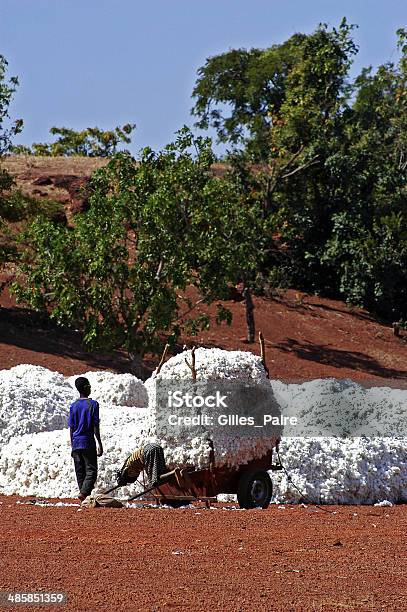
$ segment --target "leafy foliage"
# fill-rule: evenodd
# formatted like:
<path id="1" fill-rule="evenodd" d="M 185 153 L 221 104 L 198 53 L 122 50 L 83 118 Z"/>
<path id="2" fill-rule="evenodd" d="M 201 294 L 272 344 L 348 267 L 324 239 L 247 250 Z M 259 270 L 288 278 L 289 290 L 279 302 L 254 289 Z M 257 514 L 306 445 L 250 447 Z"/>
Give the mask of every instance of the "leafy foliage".
<path id="1" fill-rule="evenodd" d="M 110 157 L 116 153 L 121 143 L 129 144 L 131 141 L 130 135 L 136 126 L 133 124 L 125 124 L 124 126 L 105 131 L 95 127 L 77 131 L 63 127 L 51 127 L 50 133 L 58 137 L 54 143 L 34 143 L 31 148 L 23 145 L 19 145 L 12 147 L 12 152 L 16 154 L 34 155 L 41 156 L 78 156 L 101 157 Z"/>
<path id="2" fill-rule="evenodd" d="M 5 126 L 9 118 L 9 105 L 18 85 L 18 81 L 17 77 L 11 77 L 7 79 L 7 71 L 8 61 L 0 54 L 0 157 L 7 153 L 10 149 L 12 138 L 22 130 L 23 123 L 21 119 L 17 120 L 8 127 Z"/>
<path id="3" fill-rule="evenodd" d="M 109 348 L 125 347 L 134 359 L 148 351 L 157 351 L 160 345 L 160 334 L 165 333 L 170 341 L 175 342 L 183 328 L 195 333 L 209 324 L 207 318 L 188 316 L 194 309 L 193 300 L 184 294 L 189 286 L 195 287 L 201 301 L 208 303 L 227 296 L 229 283 L 240 281 L 242 261 L 246 270 L 254 269 L 257 263 L 256 237 L 259 232 L 258 204 L 244 197 L 232 180 L 216 178 L 209 171 L 214 160 L 209 139 L 196 138 L 185 128 L 179 132 L 177 141 L 158 153 L 145 148 L 138 163 L 126 153 L 118 153 L 105 167 L 93 174 L 89 210 L 77 216 L 74 228 L 60 227 L 40 217 L 36 220 L 25 236 L 31 245 L 22 268 L 24 282 L 15 288 L 17 297 L 37 309 L 48 308 L 57 321 L 83 330 L 85 341 L 89 346 Z M 228 319 L 221 307 L 218 312 L 219 319 Z"/>
<path id="4" fill-rule="evenodd" d="M 356 48 L 352 38 L 352 28 L 344 19 L 337 30 L 321 25 L 310 35 L 297 34 L 284 43 L 264 50 L 232 51 L 210 59 L 198 72 L 199 76 L 193 94 L 196 100 L 194 110 L 200 128 L 215 127 L 219 140 L 231 144 L 233 152 L 228 156 L 239 179 L 248 191 L 256 192 L 262 204 L 264 222 L 263 231 L 269 236 L 255 282 L 255 288 L 269 291 L 270 284 L 293 286 L 345 298 L 348 302 L 364 306 L 389 319 L 407 316 L 405 293 L 407 269 L 405 254 L 407 182 L 407 95 L 406 91 L 407 45 L 406 31 L 398 30 L 400 57 L 398 64 L 388 63 L 373 71 L 368 67 L 351 83 L 348 74 Z M 262 162 L 253 167 L 252 160 Z"/>
<path id="5" fill-rule="evenodd" d="M 321 126 L 332 124 L 345 90 L 345 77 L 356 49 L 350 37 L 352 29 L 344 18 L 338 30 L 329 31 L 323 23 L 312 35 L 296 34 L 283 44 L 274 45 L 267 49 L 233 50 L 208 59 L 205 65 L 198 69 L 198 78 L 192 95 L 196 100 L 192 112 L 198 119 L 197 126 L 202 129 L 215 128 L 220 142 L 243 145 L 251 160 L 258 161 L 268 161 L 271 156 L 282 156 L 289 150 L 295 150 L 302 145 L 311 143 L 316 132 L 321 136 Z"/>
<path id="6" fill-rule="evenodd" d="M 14 77 L 7 78 L 7 68 L 8 64 L 5 58 L 0 55 L 0 265 L 9 259 L 14 253 L 14 249 L 8 244 L 7 235 L 7 222 L 16 215 L 20 214 L 18 203 L 14 198 L 10 197 L 10 191 L 13 186 L 13 179 L 5 169 L 1 167 L 1 158 L 10 150 L 12 138 L 21 131 L 23 123 L 20 119 L 9 125 L 9 106 L 18 85 L 18 79 Z"/>
<path id="7" fill-rule="evenodd" d="M 351 303 L 363 305 L 378 312 L 389 320 L 396 320 L 406 312 L 407 286 L 407 229 L 403 214 L 395 213 L 374 220 L 372 227 L 369 231 L 361 219 L 351 219 L 345 212 L 334 217 L 333 237 L 328 243 L 324 259 L 329 262 L 334 261 L 338 267 L 340 275 L 340 290 Z"/>
<path id="8" fill-rule="evenodd" d="M 336 173 L 336 192 L 342 201 L 342 210 L 332 216 L 332 233 L 322 257 L 326 265 L 337 270 L 340 291 L 348 301 L 365 306 L 389 319 L 406 318 L 407 244 L 407 219 L 406 215 L 407 191 L 407 38 L 405 30 L 398 30 L 401 55 L 398 65 L 389 63 L 379 67 L 374 75 L 370 69 L 364 70 L 355 82 L 355 100 L 344 130 L 344 146 L 342 151 L 332 158 L 330 170 Z"/>

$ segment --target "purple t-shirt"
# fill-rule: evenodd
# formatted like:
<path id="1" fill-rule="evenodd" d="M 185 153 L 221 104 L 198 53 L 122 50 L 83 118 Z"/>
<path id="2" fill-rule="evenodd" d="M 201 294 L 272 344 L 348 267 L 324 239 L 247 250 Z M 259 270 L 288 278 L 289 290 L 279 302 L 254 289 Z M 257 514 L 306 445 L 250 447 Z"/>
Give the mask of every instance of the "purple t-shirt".
<path id="1" fill-rule="evenodd" d="M 73 430 L 72 441 L 72 450 L 92 448 L 96 446 L 94 435 L 94 426 L 99 424 L 99 403 L 89 398 L 80 398 L 73 403 L 70 407 L 70 412 L 68 422 L 68 426 Z"/>

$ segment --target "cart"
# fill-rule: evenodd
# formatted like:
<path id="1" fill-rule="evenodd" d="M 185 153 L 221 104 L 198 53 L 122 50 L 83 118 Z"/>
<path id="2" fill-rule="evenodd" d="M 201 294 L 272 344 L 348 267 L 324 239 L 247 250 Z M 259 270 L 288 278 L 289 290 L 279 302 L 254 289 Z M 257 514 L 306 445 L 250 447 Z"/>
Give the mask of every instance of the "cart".
<path id="1" fill-rule="evenodd" d="M 141 498 L 156 502 L 158 504 L 178 507 L 197 501 L 205 502 L 208 507 L 217 500 L 217 494 L 237 494 L 237 498 L 240 508 L 250 509 L 255 508 L 267 508 L 271 500 L 273 489 L 272 481 L 268 472 L 283 469 L 280 463 L 272 464 L 273 446 L 262 458 L 253 460 L 235 469 L 224 467 L 216 467 L 213 448 L 210 457 L 209 467 L 204 469 L 186 468 L 178 468 L 160 476 L 158 483 L 151 487 L 142 486 L 144 490 L 131 497 L 128 501 Z"/>

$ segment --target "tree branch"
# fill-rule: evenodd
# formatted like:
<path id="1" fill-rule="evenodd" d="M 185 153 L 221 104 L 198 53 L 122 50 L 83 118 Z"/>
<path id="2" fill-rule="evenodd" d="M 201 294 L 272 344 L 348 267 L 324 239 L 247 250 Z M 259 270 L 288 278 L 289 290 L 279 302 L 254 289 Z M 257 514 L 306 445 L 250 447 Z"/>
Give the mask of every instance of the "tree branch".
<path id="1" fill-rule="evenodd" d="M 316 164 L 319 163 L 318 155 L 311 160 L 310 161 L 305 163 L 291 171 L 281 176 L 282 179 L 288 178 L 288 177 L 292 176 L 298 172 L 305 169 L 306 168 Z"/>
<path id="2" fill-rule="evenodd" d="M 261 358 L 263 366 L 267 374 L 268 379 L 269 377 L 269 371 L 266 363 L 265 350 L 265 344 L 263 335 L 261 331 L 259 333 L 259 339 L 261 354 Z"/>
<path id="3" fill-rule="evenodd" d="M 193 380 L 195 381 L 197 377 L 197 374 L 195 362 L 195 353 L 196 347 L 193 347 L 191 351 L 191 363 L 188 362 L 186 358 L 185 357 L 185 362 L 188 367 L 190 368 L 192 375 Z"/>
<path id="4" fill-rule="evenodd" d="M 167 343 L 164 348 L 160 361 L 157 368 L 156 373 L 157 374 L 159 373 L 165 361 L 167 353 L 169 349 L 170 345 Z"/>

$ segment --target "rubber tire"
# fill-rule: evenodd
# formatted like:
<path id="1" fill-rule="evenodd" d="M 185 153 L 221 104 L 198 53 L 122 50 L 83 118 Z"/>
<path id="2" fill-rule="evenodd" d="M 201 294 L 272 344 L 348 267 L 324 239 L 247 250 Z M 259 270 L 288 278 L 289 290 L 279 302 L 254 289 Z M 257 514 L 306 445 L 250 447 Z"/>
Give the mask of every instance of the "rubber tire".
<path id="1" fill-rule="evenodd" d="M 273 489 L 272 481 L 267 471 L 263 470 L 246 471 L 241 477 L 238 484 L 237 497 L 240 508 L 245 509 L 250 509 L 259 508 L 266 509 L 269 505 L 271 500 Z M 256 485 L 257 480 L 263 490 L 258 491 L 259 494 L 258 499 L 254 496 L 255 492 L 253 489 Z"/>

